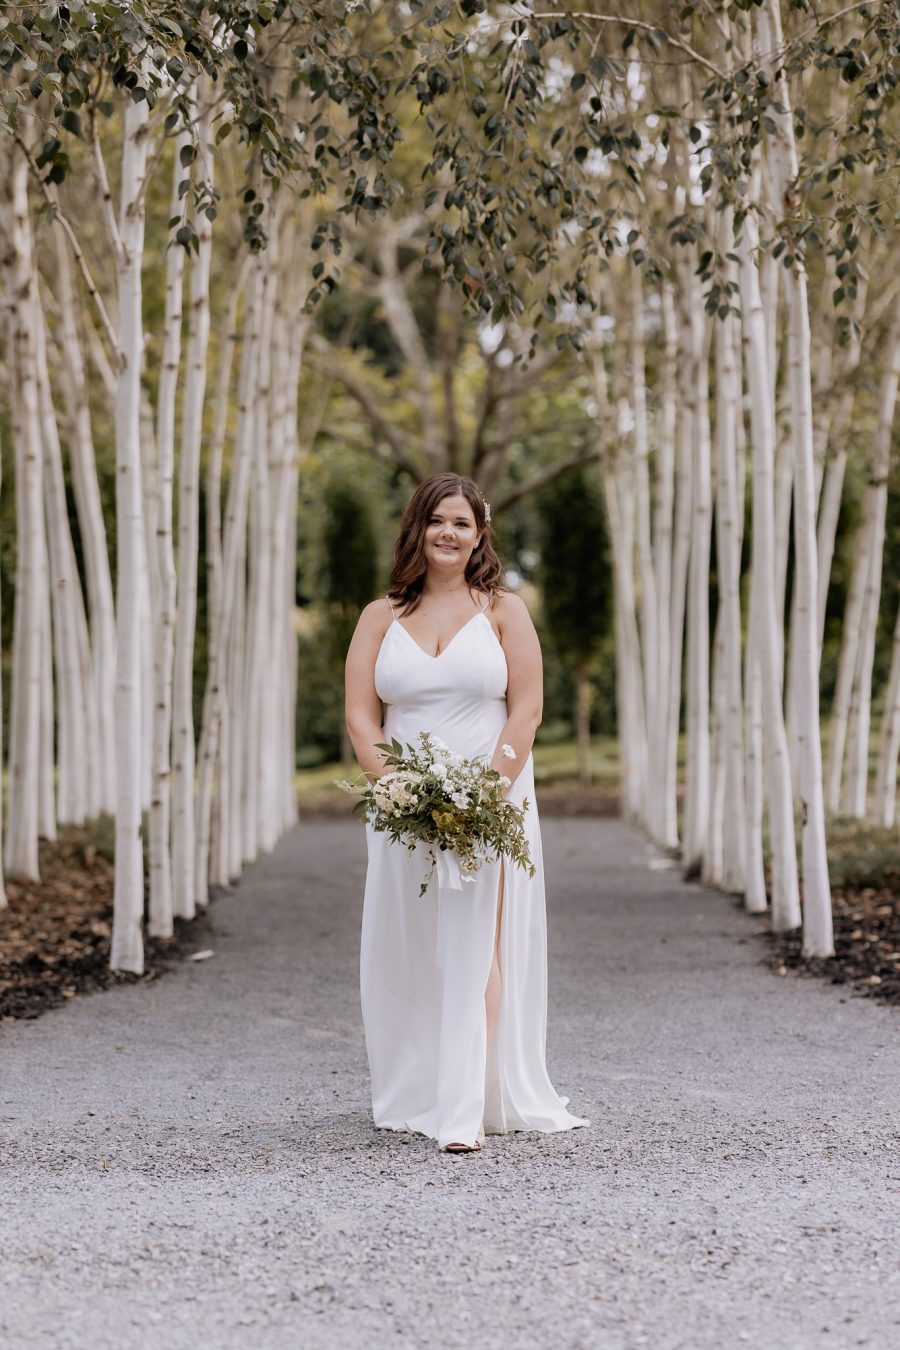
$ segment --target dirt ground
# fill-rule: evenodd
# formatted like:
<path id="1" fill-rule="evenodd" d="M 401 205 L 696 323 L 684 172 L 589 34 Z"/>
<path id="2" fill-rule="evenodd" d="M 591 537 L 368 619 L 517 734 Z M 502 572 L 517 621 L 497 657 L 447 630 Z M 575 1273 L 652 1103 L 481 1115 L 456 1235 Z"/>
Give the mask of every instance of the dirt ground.
<path id="1" fill-rule="evenodd" d="M 8 909 L 0 910 L 0 1019 L 31 1018 L 78 995 L 141 979 L 148 982 L 166 973 L 184 954 L 202 945 L 208 919 L 202 914 L 192 922 L 178 920 L 172 941 L 146 941 L 146 973 L 140 977 L 113 974 L 109 969 L 113 885 L 111 832 L 108 825 L 98 831 L 64 830 L 56 844 L 41 844 L 41 884 L 7 882 Z M 769 964 L 779 976 L 793 970 L 820 977 L 886 1003 L 900 1005 L 900 848 L 895 857 L 863 879 L 876 885 L 850 885 L 839 869 L 834 898 L 835 957 L 827 960 L 810 960 L 801 955 L 801 933 L 773 934 L 765 917 L 757 928 L 768 944 Z M 618 794 L 607 789 L 561 785 L 539 789 L 538 800 L 542 818 L 612 818 L 618 812 Z M 338 793 L 304 814 L 319 819 L 345 819 L 351 802 Z"/>

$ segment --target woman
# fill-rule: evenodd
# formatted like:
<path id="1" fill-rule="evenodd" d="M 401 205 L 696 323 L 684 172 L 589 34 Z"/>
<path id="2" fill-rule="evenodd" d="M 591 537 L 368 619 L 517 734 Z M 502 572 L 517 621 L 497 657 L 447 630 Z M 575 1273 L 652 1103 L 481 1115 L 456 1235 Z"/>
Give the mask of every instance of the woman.
<path id="1" fill-rule="evenodd" d="M 345 663 L 347 729 L 363 772 L 373 778 L 386 772 L 377 743 L 395 738 L 405 745 L 428 729 L 460 755 L 479 756 L 512 781 L 506 795 L 520 806 L 527 796 L 526 833 L 536 876 L 501 861 L 483 864 L 474 882 L 460 891 L 442 891 L 436 879 L 421 898 L 418 890 L 429 860 L 422 844 L 412 852 L 367 827 L 368 865 L 361 940 L 361 994 L 376 1127 L 425 1133 L 447 1152 L 478 1152 L 487 1132 L 564 1130 L 589 1123 L 570 1114 L 548 1079 L 545 1064 L 546 1008 L 546 927 L 540 832 L 534 801 L 532 746 L 542 709 L 542 665 L 538 639 L 523 601 L 502 587 L 500 562 L 491 544 L 489 509 L 472 479 L 444 473 L 422 482 L 407 507 L 395 547 L 389 593 L 363 610 Z"/>

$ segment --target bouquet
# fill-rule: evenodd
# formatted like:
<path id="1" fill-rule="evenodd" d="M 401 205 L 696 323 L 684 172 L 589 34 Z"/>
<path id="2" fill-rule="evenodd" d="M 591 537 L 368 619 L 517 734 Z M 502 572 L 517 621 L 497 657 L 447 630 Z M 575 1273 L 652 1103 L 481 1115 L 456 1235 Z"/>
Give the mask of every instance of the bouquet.
<path id="1" fill-rule="evenodd" d="M 521 808 L 505 799 L 503 792 L 511 780 L 487 766 L 481 758 L 465 758 L 451 750 L 439 737 L 422 731 L 415 744 L 404 747 L 396 739 L 376 746 L 384 752 L 389 772 L 366 785 L 342 780 L 336 786 L 361 798 L 353 810 L 360 812 L 377 832 L 385 832 L 412 852 L 421 841 L 429 846 L 431 865 L 419 891 L 424 895 L 437 867 L 443 882 L 451 889 L 461 889 L 461 882 L 471 882 L 484 861 L 506 856 L 533 876 L 535 872 L 524 831 L 526 800 Z M 512 747 L 503 745 L 504 756 L 516 758 Z"/>

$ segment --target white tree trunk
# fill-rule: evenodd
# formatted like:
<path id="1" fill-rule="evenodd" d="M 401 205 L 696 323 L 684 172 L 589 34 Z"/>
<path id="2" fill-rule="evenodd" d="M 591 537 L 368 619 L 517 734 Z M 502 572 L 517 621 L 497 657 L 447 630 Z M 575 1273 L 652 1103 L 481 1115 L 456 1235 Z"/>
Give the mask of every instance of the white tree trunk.
<path id="1" fill-rule="evenodd" d="M 751 601 L 756 631 L 750 635 L 757 642 L 765 732 L 764 741 L 773 863 L 772 922 L 777 932 L 796 927 L 801 923 L 789 758 L 783 712 L 774 584 L 774 507 L 773 490 L 774 410 L 771 394 L 766 333 L 755 256 L 759 245 L 755 219 L 751 211 L 744 220 L 738 245 L 746 374 L 750 397 L 753 480 L 752 507 Z"/>
<path id="2" fill-rule="evenodd" d="M 39 406 L 44 456 L 43 480 L 50 577 L 50 585 L 57 696 L 57 817 L 60 823 L 83 823 L 97 797 L 97 766 L 98 712 L 91 685 L 91 667 L 83 599 L 69 523 L 60 440 L 50 386 L 44 316 L 38 295 L 33 320 L 36 343 Z"/>
<path id="3" fill-rule="evenodd" d="M 142 512 L 141 607 L 145 616 L 141 636 L 141 686 L 142 690 L 141 753 L 141 809 L 149 815 L 153 785 L 153 738 L 156 719 L 154 705 L 154 617 L 159 608 L 160 578 L 157 557 L 157 484 L 154 412 L 150 399 L 142 386 L 140 420 L 141 468 L 143 495 Z"/>
<path id="4" fill-rule="evenodd" d="M 820 655 L 823 642 L 827 601 L 848 453 L 847 443 L 852 423 L 856 391 L 854 378 L 861 359 L 862 343 L 860 333 L 868 292 L 868 281 L 861 277 L 854 317 L 858 325 L 843 353 L 836 376 L 843 385 L 838 394 L 836 409 L 827 382 L 833 374 L 834 361 L 824 358 L 819 380 L 824 405 L 817 429 L 822 444 L 816 446 L 817 474 L 821 472 L 817 532 L 818 572 L 817 614 Z M 830 353 L 831 344 L 822 342 L 823 347 Z"/>
<path id="5" fill-rule="evenodd" d="M 639 635 L 634 592 L 633 567 L 633 491 L 623 471 L 617 468 L 607 467 L 604 473 L 604 488 L 610 537 L 613 553 L 615 589 L 615 636 L 617 656 L 617 679 L 618 735 L 621 757 L 622 815 L 633 822 L 644 818 L 646 797 L 646 733 Z"/>
<path id="6" fill-rule="evenodd" d="M 721 606 L 717 613 L 713 641 L 710 724 L 709 785 L 709 815 L 706 839 L 701 860 L 701 878 L 707 884 L 718 887 L 722 885 L 725 799 L 725 770 L 724 747 L 726 716 L 724 666 L 723 616 Z"/>
<path id="7" fill-rule="evenodd" d="M 193 711 L 193 660 L 196 620 L 199 525 L 200 464 L 209 326 L 209 285 L 212 239 L 211 223 L 202 212 L 195 223 L 200 245 L 190 267 L 189 326 L 185 362 L 185 389 L 179 475 L 178 547 L 178 595 L 175 637 L 172 762 L 172 852 L 174 908 L 176 915 L 189 918 L 196 913 L 195 877 L 196 873 L 194 799 L 195 745 Z M 201 182 L 212 184 L 211 130 L 208 111 L 199 119 L 197 173 Z"/>
<path id="8" fill-rule="evenodd" d="M 141 271 L 144 245 L 144 185 L 148 148 L 146 101 L 125 103 L 117 266 L 121 367 L 118 373 L 116 408 L 117 632 L 116 729 L 117 791 L 114 902 L 111 968 L 140 974 L 143 970 L 142 926 L 144 895 L 141 801 L 142 795 L 142 659 L 141 632 L 146 619 L 141 602 L 144 545 L 140 432 L 140 382 L 143 340 Z"/>
<path id="9" fill-rule="evenodd" d="M 858 531 L 851 580 L 844 612 L 837 680 L 832 706 L 827 767 L 827 805 L 830 812 L 837 814 L 840 808 L 841 787 L 854 677 L 859 647 L 860 626 L 872 543 L 872 533 L 867 510 Z"/>
<path id="10" fill-rule="evenodd" d="M 721 884 L 732 893 L 743 893 L 746 887 L 745 872 L 746 823 L 745 816 L 742 686 L 740 566 L 742 539 L 742 515 L 738 485 L 738 424 L 741 417 L 741 392 L 738 321 L 732 313 L 715 321 L 716 399 L 716 536 L 722 642 L 722 696 L 723 822 Z M 734 250 L 731 210 L 720 212 L 720 250 L 724 257 Z M 726 280 L 737 283 L 735 265 L 727 264 Z"/>
<path id="11" fill-rule="evenodd" d="M 72 483 L 83 555 L 90 624 L 90 644 L 97 741 L 96 748 L 98 767 L 97 797 L 89 802 L 89 813 L 92 817 L 100 811 L 115 812 L 115 744 L 113 719 L 108 715 L 115 701 L 116 638 L 114 602 L 106 534 L 97 475 L 86 371 L 76 317 L 78 310 L 69 251 L 61 232 L 56 230 L 56 277 L 59 289 L 60 326 L 59 339 L 63 357 L 61 377 L 69 425 L 69 451 Z"/>
<path id="12" fill-rule="evenodd" d="M 221 878 L 221 831 L 213 829 L 213 821 L 221 816 L 223 794 L 228 786 L 227 739 L 222 736 L 225 691 L 222 682 L 220 636 L 223 620 L 224 559 L 222 546 L 221 491 L 222 462 L 227 430 L 233 359 L 239 337 L 237 322 L 238 306 L 246 284 L 249 259 L 245 258 L 230 291 L 225 328 L 226 336 L 220 362 L 213 433 L 207 463 L 206 486 L 206 525 L 208 669 L 201 721 L 198 785 L 196 804 L 195 887 L 198 907 L 207 907 L 209 896 L 208 888 L 211 877 Z M 217 674 L 215 684 L 209 683 L 213 660 Z M 213 787 L 219 794 L 213 817 Z M 215 778 L 217 761 L 219 765 L 217 784 Z M 216 861 L 211 865 L 211 850 Z"/>
<path id="13" fill-rule="evenodd" d="M 46 603 L 46 585 L 43 506 L 43 465 L 34 325 L 36 275 L 28 210 L 27 164 L 23 156 L 12 148 L 10 170 L 2 176 L 2 207 L 5 238 L 5 265 L 8 344 L 12 375 L 12 431 L 16 469 L 17 558 L 12 665 L 8 801 L 5 863 L 7 874 L 33 879 L 39 878 L 38 847 L 40 807 L 42 664 L 42 636 Z"/>
<path id="14" fill-rule="evenodd" d="M 689 335 L 689 355 L 685 368 L 688 384 L 685 395 L 691 409 L 693 430 L 691 538 L 688 575 L 686 708 L 687 716 L 687 767 L 685 789 L 685 821 L 681 860 L 687 873 L 701 869 L 709 822 L 710 760 L 709 722 L 710 684 L 709 577 L 712 504 L 706 318 L 692 248 L 683 274 L 686 328 Z"/>
<path id="15" fill-rule="evenodd" d="M 674 538 L 670 599 L 668 682 L 667 740 L 664 787 L 667 815 L 673 808 L 677 811 L 678 775 L 678 747 L 681 718 L 683 654 L 692 517 L 694 420 L 692 404 L 683 395 L 679 400 L 675 489 Z M 684 367 L 689 358 L 683 347 L 679 354 L 679 384 L 683 391 L 688 380 Z M 682 822 L 682 838 L 686 830 Z"/>
<path id="16" fill-rule="evenodd" d="M 241 832 L 240 793 L 241 748 L 240 727 L 242 687 L 237 673 L 243 669 L 243 590 L 249 485 L 254 446 L 254 406 L 262 314 L 262 263 L 255 258 L 249 270 L 244 312 L 235 443 L 224 522 L 221 598 L 211 622 L 203 721 L 214 727 L 218 742 L 217 790 L 212 828 L 201 818 L 196 835 L 201 844 L 212 834 L 215 842 L 208 868 L 200 850 L 197 861 L 197 876 L 204 879 L 197 896 L 206 896 L 206 879 L 223 886 L 240 872 Z M 197 802 L 204 810 L 213 808 L 211 793 L 201 792 Z"/>
<path id="17" fill-rule="evenodd" d="M 170 838 L 171 806 L 171 741 L 176 577 L 173 541 L 173 498 L 176 397 L 180 367 L 184 255 L 182 246 L 170 238 L 166 255 L 166 292 L 156 420 L 156 539 L 158 583 L 158 599 L 153 618 L 154 638 L 154 709 L 151 801 L 149 819 L 149 932 L 154 936 L 168 938 L 174 931 L 174 919 Z M 180 215 L 179 184 L 184 174 L 180 156 L 182 148 L 191 141 L 185 132 L 175 142 L 170 218 Z"/>
<path id="18" fill-rule="evenodd" d="M 794 539 L 796 614 L 796 724 L 802 828 L 803 914 L 803 947 L 805 955 L 821 957 L 833 955 L 832 905 L 827 863 L 819 713 L 819 660 L 817 606 L 816 496 L 811 375 L 811 346 L 806 273 L 800 259 L 795 270 L 786 272 L 786 294 L 789 318 L 788 358 L 794 456 Z M 789 89 L 783 73 L 777 79 L 778 98 L 783 110 L 771 112 L 778 132 L 770 137 L 774 201 L 781 210 L 798 170 Z M 779 0 L 768 0 L 758 15 L 759 33 L 764 52 L 781 49 L 782 36 Z"/>
<path id="19" fill-rule="evenodd" d="M 229 779 L 227 804 L 229 816 L 225 831 L 225 845 L 228 851 L 228 875 L 232 880 L 240 876 L 244 860 L 244 835 L 243 816 L 244 794 L 244 717 L 246 689 L 247 545 L 246 500 L 240 533 L 235 542 L 237 557 L 237 572 L 233 588 L 234 601 L 230 616 L 228 636 L 227 681 L 229 719 L 228 734 Z"/>
<path id="20" fill-rule="evenodd" d="M 659 703 L 657 685 L 659 665 L 657 645 L 658 635 L 656 580 L 651 542 L 650 446 L 647 407 L 643 288 L 641 267 L 630 265 L 631 368 L 632 406 L 634 426 L 634 469 L 637 557 L 640 592 L 641 665 L 644 685 L 644 722 L 651 737 Z"/>
<path id="21" fill-rule="evenodd" d="M 2 781 L 0 781 L 0 909 L 7 907 L 8 901 L 5 889 L 2 842 L 3 836 L 3 800 Z M 3 692 L 3 679 L 2 662 L 0 662 L 0 780 L 2 780 L 2 767 L 4 762 L 3 747 L 3 715 L 4 711 Z M 2 489 L 2 444 L 0 444 L 0 489 Z M 0 625 L 2 625 L 2 587 L 0 587 Z M 0 158 L 0 168 L 4 167 L 2 158 Z M 0 582 L 2 582 L 2 574 L 0 574 Z"/>
<path id="22" fill-rule="evenodd" d="M 651 795 L 648 807 L 652 837 L 663 847 L 675 849 L 678 844 L 677 792 L 675 776 L 668 773 L 670 747 L 672 743 L 670 683 L 674 519 L 677 412 L 677 321 L 672 286 L 665 283 L 661 289 L 661 309 L 664 341 L 659 394 L 660 411 L 657 453 L 656 500 L 654 519 L 654 553 L 657 625 L 656 651 L 657 655 L 656 701 L 648 728 L 649 788 Z M 677 745 L 678 709 L 676 705 L 674 737 Z"/>
<path id="23" fill-rule="evenodd" d="M 38 834 L 45 839 L 53 842 L 57 838 L 55 807 L 54 780 L 54 704 L 53 649 L 50 597 L 45 590 L 41 612 L 41 683 L 40 706 Z M 45 537 L 43 541 L 43 574 L 49 579 L 49 560 Z"/>
<path id="24" fill-rule="evenodd" d="M 854 714 L 847 785 L 848 814 L 863 818 L 867 810 L 872 678 L 881 589 L 891 443 L 900 371 L 900 304 L 895 309 L 889 329 L 885 350 L 885 366 L 880 384 L 878 418 L 874 441 L 869 483 L 866 490 L 866 515 L 869 530 L 868 563 L 861 615 L 859 643 L 853 685 L 855 696 L 851 704 Z"/>
<path id="25" fill-rule="evenodd" d="M 875 794 L 874 811 L 875 822 L 884 827 L 891 827 L 895 823 L 898 758 L 900 751 L 900 605 L 898 609 L 893 635 L 890 668 L 881 732 Z"/>

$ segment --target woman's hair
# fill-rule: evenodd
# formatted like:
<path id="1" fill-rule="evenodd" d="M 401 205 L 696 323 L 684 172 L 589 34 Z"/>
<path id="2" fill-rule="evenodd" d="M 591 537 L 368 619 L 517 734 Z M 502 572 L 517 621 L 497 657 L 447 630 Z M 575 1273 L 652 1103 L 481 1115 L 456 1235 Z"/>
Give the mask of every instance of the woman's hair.
<path id="1" fill-rule="evenodd" d="M 448 473 L 431 476 L 419 485 L 406 508 L 395 545 L 388 595 L 401 605 L 404 613 L 413 612 L 420 600 L 427 570 L 424 552 L 425 530 L 438 504 L 448 496 L 462 495 L 471 507 L 480 539 L 466 567 L 465 578 L 470 587 L 492 595 L 504 587 L 503 568 L 491 542 L 491 523 L 487 517 L 485 501 L 478 487 L 471 478 Z"/>

